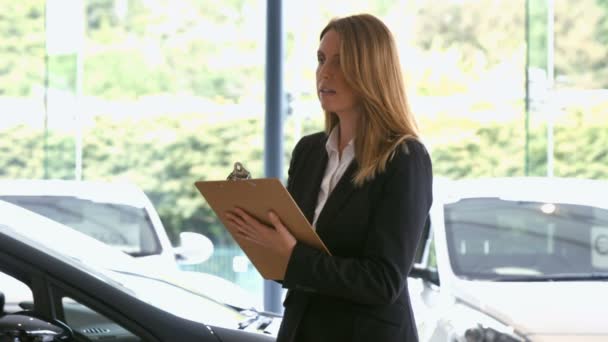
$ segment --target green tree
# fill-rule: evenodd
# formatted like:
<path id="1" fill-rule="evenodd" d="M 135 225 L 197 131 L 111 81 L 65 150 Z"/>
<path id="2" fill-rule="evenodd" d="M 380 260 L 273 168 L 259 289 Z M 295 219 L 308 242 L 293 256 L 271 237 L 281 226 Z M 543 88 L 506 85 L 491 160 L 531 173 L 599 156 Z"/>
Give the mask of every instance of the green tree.
<path id="1" fill-rule="evenodd" d="M 33 0 L 31 1 L 3 1 L 0 19 L 0 96 L 30 96 L 36 87 L 42 85 L 44 78 L 44 56 L 45 52 L 44 17 L 44 0 Z"/>

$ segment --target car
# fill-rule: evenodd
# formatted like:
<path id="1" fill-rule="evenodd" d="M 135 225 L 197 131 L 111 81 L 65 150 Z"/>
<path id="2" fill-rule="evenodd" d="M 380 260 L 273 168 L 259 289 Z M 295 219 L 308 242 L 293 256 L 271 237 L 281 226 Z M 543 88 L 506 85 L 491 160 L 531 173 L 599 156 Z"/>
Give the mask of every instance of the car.
<path id="1" fill-rule="evenodd" d="M 174 282 L 174 278 L 152 267 L 145 270 L 135 258 L 73 229 L 10 203 L 0 201 L 0 324 L 0 341 L 93 341 L 100 340 L 123 341 L 261 341 L 274 341 L 281 318 L 275 315 L 251 310 L 237 310 Z"/>
<path id="2" fill-rule="evenodd" d="M 176 248 L 172 246 L 158 213 L 145 193 L 133 183 L 124 181 L 113 182 L 101 181 L 85 181 L 50 179 L 0 179 L 0 199 L 24 207 L 82 232 L 138 258 L 139 262 L 162 267 L 176 268 L 179 263 L 187 264 L 204 262 L 213 252 L 213 243 L 202 234 L 183 232 L 180 236 L 182 246 Z"/>
<path id="3" fill-rule="evenodd" d="M 410 275 L 410 290 L 421 341 L 608 341 L 608 295 L 608 199 L 608 181 L 601 180 L 549 177 L 507 177 L 459 180 L 440 180 L 434 184 L 434 202 L 417 261 Z"/>
<path id="4" fill-rule="evenodd" d="M 180 232 L 180 246 L 173 247 L 155 207 L 143 190 L 131 182 L 121 181 L 116 182 L 84 180 L 10 179 L 0 181 L 0 199 L 28 209 L 79 231 L 135 257 L 138 263 L 145 268 L 153 267 L 170 273 L 184 265 L 198 264 L 205 261 L 212 255 L 214 248 L 213 243 L 204 235 L 193 232 Z M 200 291 L 215 299 L 239 308 L 250 308 L 261 309 L 262 304 L 260 299 L 236 284 L 213 274 L 184 270 L 179 280 L 201 287 Z"/>

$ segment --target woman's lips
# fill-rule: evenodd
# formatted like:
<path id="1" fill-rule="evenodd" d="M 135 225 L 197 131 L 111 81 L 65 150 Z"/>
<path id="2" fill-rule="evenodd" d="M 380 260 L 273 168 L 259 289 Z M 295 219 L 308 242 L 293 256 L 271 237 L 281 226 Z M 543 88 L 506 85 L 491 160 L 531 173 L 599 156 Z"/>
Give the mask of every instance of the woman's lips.
<path id="1" fill-rule="evenodd" d="M 321 88 L 319 91 L 319 95 L 322 96 L 328 96 L 335 95 L 336 93 L 336 91 L 332 89 L 326 88 Z"/>

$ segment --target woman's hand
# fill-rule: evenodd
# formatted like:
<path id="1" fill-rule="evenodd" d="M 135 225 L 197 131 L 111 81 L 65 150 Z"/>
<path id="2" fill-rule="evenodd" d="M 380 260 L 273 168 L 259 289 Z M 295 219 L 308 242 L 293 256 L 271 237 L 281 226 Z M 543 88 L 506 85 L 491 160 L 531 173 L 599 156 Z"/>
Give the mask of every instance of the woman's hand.
<path id="1" fill-rule="evenodd" d="M 236 208 L 226 212 L 225 216 L 232 226 L 236 229 L 238 234 L 243 238 L 249 241 L 272 251 L 284 257 L 286 262 L 288 261 L 296 243 L 296 240 L 283 224 L 278 216 L 272 211 L 268 213 L 269 220 L 273 226 L 269 226 L 262 223 L 245 211 L 240 208 Z"/>

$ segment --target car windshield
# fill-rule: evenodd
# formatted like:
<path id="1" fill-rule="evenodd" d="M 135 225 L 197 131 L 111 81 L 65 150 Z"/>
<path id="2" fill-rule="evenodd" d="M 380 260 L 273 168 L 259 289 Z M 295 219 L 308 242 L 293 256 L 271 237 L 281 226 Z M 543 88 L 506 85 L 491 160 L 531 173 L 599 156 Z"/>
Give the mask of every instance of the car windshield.
<path id="1" fill-rule="evenodd" d="M 469 198 L 445 205 L 444 214 L 449 256 L 453 270 L 457 276 L 469 279 L 510 280 L 560 280 L 605 279 L 608 274 L 608 210 L 588 205 L 518 201 L 495 198 Z"/>
<path id="2" fill-rule="evenodd" d="M 174 279 L 170 281 L 161 277 L 152 277 L 141 274 L 115 270 L 101 269 L 95 270 L 114 280 L 114 284 L 120 284 L 121 289 L 127 292 L 141 300 L 170 313 L 183 318 L 201 323 L 233 329 L 236 327 L 235 322 L 241 322 L 245 317 L 239 311 L 210 299 L 195 292 L 175 284 Z"/>
<path id="3" fill-rule="evenodd" d="M 152 223 L 145 208 L 122 204 L 104 202 L 70 196 L 60 196 L 2 195 L 0 199 L 12 203 L 61 223 L 109 245 L 117 248 L 133 256 L 146 256 L 160 253 L 160 244 L 156 237 Z"/>

